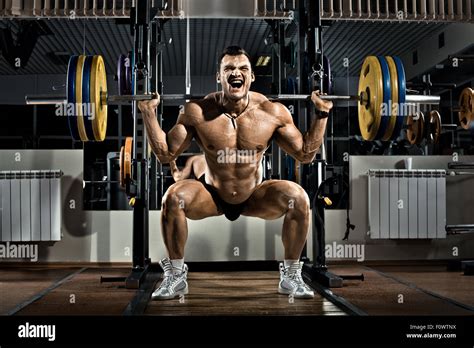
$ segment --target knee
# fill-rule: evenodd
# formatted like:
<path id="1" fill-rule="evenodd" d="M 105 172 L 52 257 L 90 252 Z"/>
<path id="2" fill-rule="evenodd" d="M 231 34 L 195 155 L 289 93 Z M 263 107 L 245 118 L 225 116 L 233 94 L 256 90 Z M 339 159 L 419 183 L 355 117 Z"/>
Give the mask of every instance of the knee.
<path id="1" fill-rule="evenodd" d="M 309 198 L 307 193 L 303 188 L 299 186 L 295 186 L 290 195 L 288 203 L 288 213 L 292 213 L 301 216 L 305 217 L 309 216 L 310 204 Z"/>
<path id="2" fill-rule="evenodd" d="M 182 194 L 175 188 L 172 185 L 167 191 L 164 196 L 162 200 L 162 213 L 166 215 L 173 214 L 171 215 L 177 214 L 184 209 L 184 198 Z"/>

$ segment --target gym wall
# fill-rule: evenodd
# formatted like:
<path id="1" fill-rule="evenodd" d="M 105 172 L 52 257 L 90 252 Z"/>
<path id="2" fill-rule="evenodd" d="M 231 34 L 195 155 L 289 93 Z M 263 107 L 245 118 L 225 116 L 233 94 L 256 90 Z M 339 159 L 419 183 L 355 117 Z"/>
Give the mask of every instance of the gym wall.
<path id="1" fill-rule="evenodd" d="M 83 161 L 83 150 L 0 150 L 0 170 L 30 170 L 61 169 L 64 174 L 61 180 L 61 203 L 62 215 L 61 242 L 39 242 L 39 262 L 130 262 L 131 258 L 133 211 L 88 211 L 82 209 Z M 227 223 L 226 217 L 221 216 L 198 221 L 189 221 L 189 240 L 186 252 L 188 261 L 228 261 L 251 260 L 271 260 L 283 258 L 283 248 L 280 241 L 282 220 L 266 221 L 254 218 L 241 217 L 232 224 Z M 153 261 L 165 257 L 165 251 L 161 236 L 160 221 L 160 211 L 150 211 L 150 255 Z M 19 154 L 21 161 L 15 161 Z"/>
<path id="2" fill-rule="evenodd" d="M 0 155 L 0 170 L 19 170 L 60 169 L 65 173 L 61 180 L 62 238 L 59 242 L 39 242 L 39 262 L 129 262 L 131 253 L 132 211 L 88 211 L 82 209 L 82 172 L 83 150 L 1 150 Z M 395 168 L 406 156 L 354 156 L 350 158 L 351 198 L 351 207 L 350 214 L 351 222 L 357 227 L 351 233 L 348 241 L 342 241 L 346 227 L 346 210 L 326 210 L 326 244 L 344 243 L 365 245 L 365 260 L 395 260 L 446 259 L 452 258 L 452 247 L 458 247 L 460 257 L 467 258 L 474 256 L 474 235 L 449 236 L 445 239 L 437 240 L 372 240 L 368 237 L 367 169 Z M 186 254 L 189 261 L 215 261 L 268 260 L 281 259 L 283 255 L 281 236 L 282 219 L 268 221 L 242 216 L 232 224 L 227 223 L 226 217 L 221 216 L 198 221 L 189 220 L 189 240 Z M 447 204 L 446 224 L 471 223 L 472 214 L 474 178 L 458 177 L 447 177 L 447 202 L 456 202 L 460 204 Z M 161 238 L 160 211 L 150 211 L 150 254 L 153 260 L 157 260 L 165 254 L 164 246 Z M 413 169 L 447 168 L 447 163 L 453 160 L 451 156 L 413 156 Z M 474 156 L 460 156 L 459 161 L 474 161 Z M 14 161 L 19 153 L 21 161 Z M 72 199 L 75 203 L 75 208 L 71 209 Z M 311 233 L 308 243 L 312 244 Z M 311 258 L 311 247 L 308 251 Z"/>
<path id="3" fill-rule="evenodd" d="M 365 244 L 365 257 L 369 260 L 417 260 L 440 259 L 445 260 L 453 258 L 452 248 L 457 246 L 461 258 L 469 258 L 474 256 L 474 235 L 470 234 L 456 235 L 449 235 L 444 239 L 431 239 L 375 240 L 370 238 L 367 233 L 369 229 L 368 222 L 368 169 L 393 169 L 400 168 L 400 164 L 410 156 L 351 156 L 349 161 L 351 186 L 350 197 L 350 221 L 357 227 L 350 233 L 348 243 Z M 474 204 L 474 178 L 463 176 L 446 176 L 446 224 L 466 224 L 473 223 L 472 208 Z M 346 227 L 346 210 L 325 210 L 326 224 L 326 245 L 334 242 L 341 243 Z M 412 169 L 447 169 L 447 164 L 453 161 L 453 156 L 412 156 Z M 460 156 L 458 161 L 474 162 L 474 156 Z"/>

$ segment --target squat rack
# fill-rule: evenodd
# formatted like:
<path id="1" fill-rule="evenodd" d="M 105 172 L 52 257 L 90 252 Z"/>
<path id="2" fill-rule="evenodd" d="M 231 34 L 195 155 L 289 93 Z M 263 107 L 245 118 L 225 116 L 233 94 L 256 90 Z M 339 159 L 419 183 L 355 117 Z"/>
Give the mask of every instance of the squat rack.
<path id="1" fill-rule="evenodd" d="M 148 157 L 149 146 L 141 114 L 137 107 L 137 101 L 133 100 L 132 105 L 134 128 L 133 152 L 135 157 L 133 161 L 133 177 L 135 184 L 132 190 L 134 194 L 133 205 L 133 242 L 132 269 L 130 275 L 124 279 L 127 288 L 139 288 L 143 283 L 150 268 L 151 262 L 149 255 L 149 210 L 158 207 L 158 189 L 163 192 L 164 177 L 162 165 L 157 161 L 155 156 Z M 168 18 L 156 18 L 156 14 L 168 7 L 166 1 L 154 2 L 159 7 L 152 7 L 151 1 L 137 1 L 130 11 L 131 31 L 134 38 L 133 94 L 141 95 L 156 91 L 163 95 L 162 51 L 162 28 Z M 316 74 L 316 67 L 322 66 L 323 56 L 322 31 L 320 1 L 299 0 L 296 11 L 299 24 L 299 38 L 297 68 L 299 78 L 298 89 L 301 93 L 310 94 L 316 83 L 322 88 L 322 74 Z M 324 253 L 324 229 L 313 225 L 313 261 L 311 265 L 306 255 L 306 246 L 302 256 L 306 263 L 304 269 L 305 275 L 313 282 L 320 283 L 325 286 L 342 286 L 342 278 L 327 271 Z M 272 92 L 281 93 L 281 82 L 284 71 L 281 62 L 284 44 L 284 24 L 280 13 L 273 18 L 269 15 L 264 16 L 274 28 L 280 51 L 274 56 L 278 58 L 278 64 L 273 70 L 274 87 Z M 307 128 L 314 110 L 310 101 L 301 99 L 296 106 L 300 128 Z M 318 185 L 325 180 L 325 151 L 323 147 L 323 158 L 317 161 L 319 177 Z M 307 65 L 313 69 L 313 74 L 305 79 L 301 78 L 306 73 L 303 58 L 305 52 L 307 52 L 308 61 Z M 162 125 L 163 104 L 157 110 L 158 123 Z M 274 158 L 281 160 L 280 151 L 274 148 Z M 283 18 L 293 20 L 293 9 L 286 11 L 289 15 Z M 315 203 L 313 210 L 313 221 L 315 221 L 318 208 Z M 102 277 L 101 281 L 116 281 L 119 279 Z M 276 161 L 276 166 L 280 167 Z"/>

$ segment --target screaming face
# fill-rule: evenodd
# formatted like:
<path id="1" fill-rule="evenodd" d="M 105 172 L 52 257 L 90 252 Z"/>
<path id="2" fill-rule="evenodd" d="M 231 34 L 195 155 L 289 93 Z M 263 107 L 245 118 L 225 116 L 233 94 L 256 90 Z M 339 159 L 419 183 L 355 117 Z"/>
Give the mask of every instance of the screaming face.
<path id="1" fill-rule="evenodd" d="M 249 91 L 251 83 L 256 79 L 251 68 L 251 63 L 245 55 L 239 55 L 235 56 L 225 55 L 222 59 L 220 66 L 220 70 L 217 74 L 217 79 L 221 82 L 224 95 L 228 98 L 234 100 L 238 100 L 246 97 Z"/>

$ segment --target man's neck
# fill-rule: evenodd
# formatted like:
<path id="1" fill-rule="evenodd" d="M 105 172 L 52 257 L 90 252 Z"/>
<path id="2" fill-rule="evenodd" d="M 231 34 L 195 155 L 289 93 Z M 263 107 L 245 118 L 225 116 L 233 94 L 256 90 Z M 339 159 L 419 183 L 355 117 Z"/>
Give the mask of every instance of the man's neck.
<path id="1" fill-rule="evenodd" d="M 234 115 L 239 115 L 248 107 L 250 100 L 250 94 L 247 94 L 247 96 L 241 99 L 237 100 L 233 100 L 228 98 L 223 94 L 222 95 L 222 106 L 224 110 L 224 112 Z"/>

